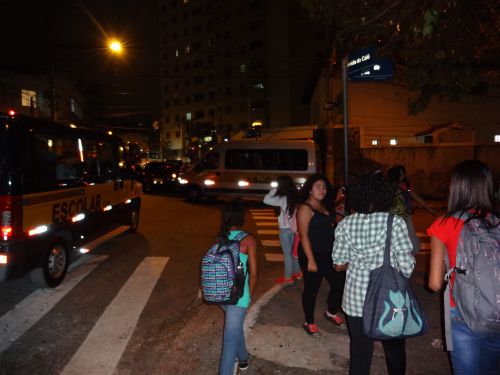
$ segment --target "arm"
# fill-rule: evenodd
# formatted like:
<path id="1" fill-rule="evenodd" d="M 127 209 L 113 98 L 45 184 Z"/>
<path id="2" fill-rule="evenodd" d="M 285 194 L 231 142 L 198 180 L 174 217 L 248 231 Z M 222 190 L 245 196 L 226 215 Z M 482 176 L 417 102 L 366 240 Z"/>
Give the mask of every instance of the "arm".
<path id="1" fill-rule="evenodd" d="M 410 190 L 410 194 L 413 200 L 415 200 L 420 205 L 432 214 L 432 215 L 437 216 L 437 213 L 433 209 L 429 207 L 421 197 L 412 190 Z"/>
<path id="2" fill-rule="evenodd" d="M 395 216 L 394 218 L 391 243 L 391 251 L 393 254 L 397 268 L 405 277 L 409 278 L 414 270 L 415 263 L 415 259 L 412 253 L 413 247 L 408 234 L 408 230 L 406 224 L 402 218 Z"/>
<path id="3" fill-rule="evenodd" d="M 446 250 L 446 247 L 442 241 L 435 236 L 431 236 L 431 249 L 430 268 L 428 285 L 431 290 L 436 291 L 440 290 L 443 284 L 444 278 L 444 258 Z"/>
<path id="4" fill-rule="evenodd" d="M 256 285 L 257 281 L 257 273 L 258 275 L 256 240 L 252 235 L 248 235 L 244 240 L 245 241 L 244 246 L 248 255 L 248 262 L 247 267 L 249 275 L 249 281 L 250 295 L 252 295 Z"/>
<path id="5" fill-rule="evenodd" d="M 332 250 L 332 258 L 335 271 L 339 272 L 347 270 L 349 263 L 349 249 L 350 251 L 349 243 L 350 243 L 347 232 L 348 232 L 347 227 L 345 221 L 341 221 L 335 230 L 335 239 Z"/>
<path id="6" fill-rule="evenodd" d="M 302 246 L 302 247 L 307 258 L 308 262 L 307 270 L 311 272 L 317 272 L 317 267 L 313 253 L 311 244 L 310 240 L 308 236 L 308 230 L 311 219 L 314 214 L 309 206 L 302 204 L 299 208 L 297 215 L 297 223 Z"/>
<path id="7" fill-rule="evenodd" d="M 274 194 L 276 194 L 276 190 L 277 189 L 273 188 L 266 194 L 262 202 L 268 205 L 280 207 L 285 210 L 286 210 L 286 197 L 284 196 L 278 196 Z"/>

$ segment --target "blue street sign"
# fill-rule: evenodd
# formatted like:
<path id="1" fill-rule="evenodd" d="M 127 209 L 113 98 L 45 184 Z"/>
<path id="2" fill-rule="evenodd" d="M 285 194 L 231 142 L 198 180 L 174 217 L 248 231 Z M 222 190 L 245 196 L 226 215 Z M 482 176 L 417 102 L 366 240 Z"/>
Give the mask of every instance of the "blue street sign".
<path id="1" fill-rule="evenodd" d="M 392 79 L 394 74 L 392 60 L 388 58 L 371 58 L 369 64 L 363 66 L 358 68 L 354 72 L 349 72 L 348 76 L 349 80 L 358 81 L 387 80 Z"/>
<path id="2" fill-rule="evenodd" d="M 351 54 L 349 54 L 348 58 L 347 67 L 347 71 L 348 75 L 353 74 L 359 70 L 364 68 L 367 66 L 372 64 L 375 57 L 375 51 L 374 47 L 368 47 Z"/>

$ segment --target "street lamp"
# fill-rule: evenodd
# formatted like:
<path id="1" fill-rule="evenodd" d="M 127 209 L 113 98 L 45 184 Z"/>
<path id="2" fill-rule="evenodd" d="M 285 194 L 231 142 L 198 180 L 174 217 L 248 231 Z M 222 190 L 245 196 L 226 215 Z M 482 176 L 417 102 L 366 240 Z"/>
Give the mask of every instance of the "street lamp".
<path id="1" fill-rule="evenodd" d="M 123 53 L 123 47 L 121 42 L 116 39 L 110 39 L 108 42 L 108 47 L 111 52 L 115 54 L 119 55 Z"/>

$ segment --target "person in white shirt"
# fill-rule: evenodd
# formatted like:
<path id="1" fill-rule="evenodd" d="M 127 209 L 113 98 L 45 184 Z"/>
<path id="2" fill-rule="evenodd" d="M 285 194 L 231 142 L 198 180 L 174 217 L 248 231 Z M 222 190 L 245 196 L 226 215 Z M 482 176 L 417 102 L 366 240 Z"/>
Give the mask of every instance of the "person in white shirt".
<path id="1" fill-rule="evenodd" d="M 278 219 L 280 244 L 284 255 L 285 270 L 284 275 L 276 280 L 277 284 L 293 285 L 295 279 L 300 279 L 302 275 L 299 264 L 297 259 L 292 256 L 292 252 L 294 240 L 294 236 L 297 231 L 296 217 L 297 197 L 297 188 L 292 178 L 286 174 L 277 178 L 278 187 L 272 188 L 264 198 L 263 202 L 268 205 L 274 206 L 280 208 L 280 213 Z"/>

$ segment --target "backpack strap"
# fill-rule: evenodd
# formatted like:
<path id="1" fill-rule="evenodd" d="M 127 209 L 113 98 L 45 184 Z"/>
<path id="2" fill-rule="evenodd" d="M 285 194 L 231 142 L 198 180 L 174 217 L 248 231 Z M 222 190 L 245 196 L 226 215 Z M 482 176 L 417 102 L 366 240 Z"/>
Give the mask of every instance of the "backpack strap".
<path id="1" fill-rule="evenodd" d="M 392 233 L 394 214 L 390 213 L 389 214 L 387 218 L 387 230 L 385 246 L 384 254 L 384 258 L 383 265 L 386 266 L 390 266 L 390 249 Z"/>
<path id="2" fill-rule="evenodd" d="M 241 231 L 243 232 L 238 233 L 232 240 L 233 241 L 239 242 L 244 239 L 244 238 L 248 236 L 248 233 Z"/>
<path id="3" fill-rule="evenodd" d="M 447 272 L 444 277 L 446 285 L 444 292 L 444 302 L 443 300 L 444 308 L 445 337 L 446 347 L 448 351 L 453 351 L 453 345 L 451 327 L 451 306 L 450 302 L 451 284 L 451 276 L 456 269 L 450 267 L 450 263 L 447 251 L 446 250 L 444 256 L 444 260 L 446 267 Z"/>

